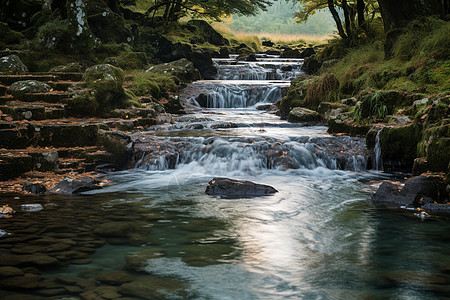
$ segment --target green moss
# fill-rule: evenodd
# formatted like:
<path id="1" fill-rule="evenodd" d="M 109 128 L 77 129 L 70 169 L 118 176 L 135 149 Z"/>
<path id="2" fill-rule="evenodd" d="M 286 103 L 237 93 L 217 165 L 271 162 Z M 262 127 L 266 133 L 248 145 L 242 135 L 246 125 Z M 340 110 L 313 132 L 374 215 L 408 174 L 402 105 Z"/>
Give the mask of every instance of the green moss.
<path id="1" fill-rule="evenodd" d="M 307 90 L 309 84 L 312 79 L 306 76 L 299 76 L 292 81 L 288 91 L 285 97 L 283 97 L 280 103 L 280 112 L 283 117 L 287 117 L 292 108 L 301 106 L 303 105 Z"/>
<path id="2" fill-rule="evenodd" d="M 145 69 L 148 65 L 148 60 L 146 54 L 143 52 L 125 52 L 118 56 L 106 58 L 104 62 L 120 68 L 125 70 L 138 69 Z"/>
<path id="3" fill-rule="evenodd" d="M 412 170 L 414 160 L 417 156 L 417 145 L 420 139 L 420 128 L 416 125 L 409 125 L 411 126 L 395 127 L 385 127 L 380 134 L 380 146 L 385 169 L 393 171 L 398 170 Z"/>
<path id="4" fill-rule="evenodd" d="M 431 171 L 442 171 L 449 172 L 448 167 L 450 159 L 450 123 L 447 118 L 446 124 L 439 126 L 432 127 L 425 130 L 420 141 L 417 146 L 417 150 L 418 156 L 426 158 L 427 164 Z"/>
<path id="5" fill-rule="evenodd" d="M 82 95 L 72 99 L 69 103 L 69 111 L 70 115 L 75 116 L 96 116 L 99 110 L 99 104 L 95 97 L 91 95 Z"/>

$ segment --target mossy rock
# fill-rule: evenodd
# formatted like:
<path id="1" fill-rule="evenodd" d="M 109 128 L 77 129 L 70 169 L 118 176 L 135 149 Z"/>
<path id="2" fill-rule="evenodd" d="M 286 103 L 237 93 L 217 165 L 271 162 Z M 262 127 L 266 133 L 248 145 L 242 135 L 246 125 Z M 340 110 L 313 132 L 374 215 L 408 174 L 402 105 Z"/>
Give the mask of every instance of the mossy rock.
<path id="1" fill-rule="evenodd" d="M 123 70 L 108 64 L 102 64 L 93 66 L 87 69 L 83 76 L 87 86 L 88 87 L 94 89 L 95 98 L 99 105 L 99 110 L 106 113 L 115 108 L 122 108 L 126 107 L 126 101 L 127 97 L 122 86 L 124 81 L 124 74 Z"/>
<path id="2" fill-rule="evenodd" d="M 91 95 L 88 93 L 74 97 L 69 103 L 69 114 L 72 116 L 96 116 L 98 112 L 99 108 L 99 104 L 95 97 L 96 96 Z"/>
<path id="3" fill-rule="evenodd" d="M 0 73 L 11 74 L 20 74 L 28 72 L 28 68 L 26 67 L 17 55 L 8 55 L 10 56 L 5 56 L 0 58 Z"/>
<path id="4" fill-rule="evenodd" d="M 140 69 L 145 69 L 148 65 L 149 61 L 148 63 L 147 55 L 143 52 L 127 52 L 119 56 L 106 58 L 104 62 L 106 64 L 110 64 L 117 67 L 125 70 Z"/>
<path id="5" fill-rule="evenodd" d="M 450 122 L 447 118 L 446 124 L 429 128 L 424 131 L 422 138 L 418 145 L 417 150 L 419 156 L 425 157 L 429 170 L 435 172 L 441 172 L 439 171 L 449 172 L 448 167 L 450 159 Z"/>
<path id="6" fill-rule="evenodd" d="M 93 34 L 97 36 L 101 41 L 103 43 L 130 43 L 134 41 L 134 36 L 130 29 L 126 26 L 122 17 L 116 13 L 113 12 L 108 9 L 100 13 L 93 15 L 88 16 L 87 21 L 88 19 L 89 26 Z"/>
<path id="7" fill-rule="evenodd" d="M 310 83 L 311 79 L 306 76 L 299 76 L 292 81 L 288 91 L 285 97 L 283 97 L 281 101 L 279 106 L 282 117 L 287 117 L 292 108 L 301 106 L 303 105 L 309 83 Z"/>
<path id="8" fill-rule="evenodd" d="M 295 107 L 290 111 L 288 119 L 289 122 L 294 122 L 298 123 L 305 122 L 319 122 L 321 118 L 320 117 L 319 113 L 313 110 L 308 109 L 300 107 Z"/>
<path id="9" fill-rule="evenodd" d="M 51 88 L 48 84 L 34 80 L 27 80 L 23 81 L 19 81 L 15 82 L 10 86 L 9 91 L 10 93 L 16 97 L 20 97 L 22 95 L 26 93 L 44 93 L 48 92 L 52 89 Z"/>
<path id="10" fill-rule="evenodd" d="M 6 23 L 0 22 L 0 35 L 2 38 L 2 43 L 3 41 L 6 45 L 13 44 L 19 44 L 22 38 L 23 39 L 24 38 L 22 34 L 13 30 L 10 29 Z"/>
<path id="11" fill-rule="evenodd" d="M 226 39 L 211 26 L 210 24 L 203 20 L 191 20 L 186 23 L 189 30 L 194 33 L 198 36 L 202 37 L 203 39 L 213 45 L 220 46 L 229 45 L 229 41 Z"/>
<path id="12" fill-rule="evenodd" d="M 151 67 L 148 71 L 151 71 L 165 74 L 169 73 L 176 77 L 182 82 L 187 83 L 201 79 L 201 76 L 198 70 L 194 67 L 193 63 L 186 59 L 183 58 L 178 60 L 167 63 L 162 64 Z"/>
<path id="13" fill-rule="evenodd" d="M 383 162 L 383 169 L 389 171 L 404 171 L 411 172 L 413 166 L 414 160 L 417 156 L 417 145 L 420 139 L 420 127 L 413 123 L 412 125 L 399 127 L 385 127 L 380 134 L 380 142 L 381 154 Z"/>
<path id="14" fill-rule="evenodd" d="M 54 67 L 49 71 L 52 72 L 84 72 L 86 69 L 82 63 L 81 63 L 74 62 L 63 65 L 59 65 Z"/>

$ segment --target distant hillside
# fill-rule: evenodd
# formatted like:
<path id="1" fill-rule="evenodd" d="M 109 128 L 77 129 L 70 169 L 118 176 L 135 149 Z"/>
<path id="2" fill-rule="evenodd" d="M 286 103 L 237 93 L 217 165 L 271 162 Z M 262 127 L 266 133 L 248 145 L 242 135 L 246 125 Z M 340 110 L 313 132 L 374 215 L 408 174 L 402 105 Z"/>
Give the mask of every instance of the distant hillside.
<path id="1" fill-rule="evenodd" d="M 324 10 L 319 12 L 313 16 L 305 23 L 301 24 L 297 24 L 293 16 L 294 12 L 298 11 L 299 4 L 294 4 L 290 1 L 276 1 L 269 7 L 267 11 L 262 12 L 255 16 L 243 16 L 233 15 L 232 22 L 229 26 L 230 29 L 234 31 L 242 31 L 260 33 L 272 33 L 295 34 L 306 34 L 323 35 L 332 34 L 335 29 L 335 25 L 331 16 L 328 10 Z"/>

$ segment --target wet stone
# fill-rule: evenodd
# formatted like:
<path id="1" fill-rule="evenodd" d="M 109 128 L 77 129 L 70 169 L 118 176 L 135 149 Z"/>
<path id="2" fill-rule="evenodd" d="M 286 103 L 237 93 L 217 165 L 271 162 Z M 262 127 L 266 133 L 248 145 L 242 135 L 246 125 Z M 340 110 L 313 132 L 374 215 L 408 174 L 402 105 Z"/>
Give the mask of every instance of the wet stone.
<path id="1" fill-rule="evenodd" d="M 57 288 L 53 289 L 43 289 L 36 292 L 39 295 L 46 297 L 51 297 L 65 294 L 66 292 L 67 291 L 63 288 Z"/>
<path id="2" fill-rule="evenodd" d="M 119 285 L 128 282 L 132 281 L 133 277 L 128 273 L 124 271 L 112 271 L 110 272 L 106 272 L 102 273 L 95 277 L 95 279 L 103 283 L 114 285 Z"/>
<path id="3" fill-rule="evenodd" d="M 64 289 L 68 292 L 74 294 L 79 294 L 83 292 L 83 291 L 80 287 L 76 286 L 64 286 Z"/>
<path id="4" fill-rule="evenodd" d="M 149 277 L 144 278 L 140 278 L 134 281 L 121 285 L 119 289 L 119 293 L 126 296 L 131 296 L 138 297 L 144 299 L 158 299 L 167 298 L 168 295 L 173 295 L 182 296 L 186 288 L 185 284 L 179 281 L 171 279 L 165 278 Z"/>
<path id="5" fill-rule="evenodd" d="M 125 257 L 126 261 L 126 268 L 130 270 L 136 271 L 140 271 L 141 270 L 145 267 L 147 266 L 147 261 L 150 259 L 159 258 L 165 256 L 166 254 L 165 250 L 160 248 L 150 248 L 133 253 Z"/>
<path id="6" fill-rule="evenodd" d="M 0 285 L 8 289 L 35 289 L 40 287 L 40 281 L 43 279 L 39 276 L 34 274 L 26 274 L 22 276 L 11 277 L 0 281 Z"/>
<path id="7" fill-rule="evenodd" d="M 73 264 L 81 265 L 88 264 L 89 264 L 93 261 L 89 258 L 84 258 L 86 259 L 77 259 L 71 260 L 72 265 Z"/>
<path id="8" fill-rule="evenodd" d="M 6 267 L 0 267 L 0 278 L 12 277 L 17 276 L 23 276 L 24 274 L 24 273 L 21 269 L 14 267 L 8 266 L 4 266 Z"/>

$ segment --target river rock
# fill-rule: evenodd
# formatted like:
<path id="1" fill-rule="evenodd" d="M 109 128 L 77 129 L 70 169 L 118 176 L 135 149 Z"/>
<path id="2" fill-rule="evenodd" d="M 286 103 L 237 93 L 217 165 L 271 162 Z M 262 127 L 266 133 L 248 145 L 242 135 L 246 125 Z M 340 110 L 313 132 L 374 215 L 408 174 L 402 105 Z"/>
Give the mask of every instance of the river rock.
<path id="1" fill-rule="evenodd" d="M 27 181 L 23 183 L 23 191 L 36 195 L 41 195 L 46 193 L 47 191 L 47 189 L 43 184 L 39 183 L 31 183 Z"/>
<path id="2" fill-rule="evenodd" d="M 84 72 L 86 69 L 82 63 L 72 62 L 74 63 L 69 63 L 65 65 L 61 65 L 53 67 L 50 71 L 51 72 Z"/>
<path id="3" fill-rule="evenodd" d="M 5 56 L 0 58 L 0 73 L 1 73 L 22 74 L 28 72 L 28 69 L 23 63 L 17 55 L 8 55 L 10 56 Z"/>
<path id="4" fill-rule="evenodd" d="M 264 40 L 261 42 L 262 46 L 268 47 L 272 47 L 276 44 L 269 40 Z"/>
<path id="5" fill-rule="evenodd" d="M 310 47 L 305 49 L 300 53 L 299 58 L 306 58 L 311 56 L 317 53 L 315 51 L 312 47 Z"/>
<path id="6" fill-rule="evenodd" d="M 15 267 L 9 266 L 3 266 L 5 267 L 0 267 L 0 278 L 10 277 L 17 276 L 23 276 L 24 274 L 24 272 L 20 269 Z"/>
<path id="7" fill-rule="evenodd" d="M 149 248 L 151 249 L 147 249 L 143 250 L 130 254 L 125 257 L 126 261 L 126 268 L 129 270 L 135 271 L 139 271 L 143 269 L 143 268 L 147 266 L 147 261 L 150 259 L 160 258 L 166 255 L 166 253 L 164 249 L 158 248 Z"/>
<path id="8" fill-rule="evenodd" d="M 13 289 L 20 289 L 18 290 L 27 289 L 35 289 L 40 287 L 40 283 L 42 279 L 40 276 L 33 274 L 26 274 L 22 276 L 9 277 L 11 278 L 4 279 L 0 281 L 0 285 L 4 287 L 4 288 Z"/>
<path id="9" fill-rule="evenodd" d="M 297 123 L 304 122 L 319 122 L 320 120 L 320 115 L 318 112 L 308 109 L 300 107 L 295 107 L 290 111 L 288 119 L 289 122 L 293 122 Z"/>
<path id="10" fill-rule="evenodd" d="M 120 285 L 124 283 L 132 281 L 133 277 L 128 273 L 124 271 L 113 271 L 109 272 L 104 272 L 96 276 L 95 279 L 103 283 L 114 285 Z"/>
<path id="11" fill-rule="evenodd" d="M 287 49 L 280 54 L 280 58 L 301 58 L 301 52 L 300 54 L 299 50 Z"/>
<path id="12" fill-rule="evenodd" d="M 310 75 L 314 74 L 321 68 L 321 64 L 318 60 L 313 57 L 308 57 L 307 59 L 306 57 L 302 66 L 302 70 L 306 72 L 305 73 Z"/>
<path id="13" fill-rule="evenodd" d="M 201 76 L 199 71 L 195 68 L 193 63 L 185 58 L 181 58 L 181 59 L 167 63 L 162 64 L 154 66 L 148 69 L 147 72 L 152 71 L 163 73 L 170 73 L 175 76 L 183 82 L 189 83 L 196 80 L 200 80 Z"/>
<path id="14" fill-rule="evenodd" d="M 401 190 L 399 186 L 387 181 L 382 183 L 378 190 L 372 197 L 372 202 L 377 206 L 391 208 L 406 208 L 412 209 L 419 208 L 427 210 L 429 212 L 446 213 L 450 213 L 450 207 L 448 204 L 449 199 L 445 181 L 442 176 L 434 175 L 423 175 L 409 178 Z"/>
<path id="15" fill-rule="evenodd" d="M 53 194 L 76 194 L 92 190 L 101 189 L 101 187 L 95 184 L 89 182 L 81 181 L 69 178 L 65 178 L 65 179 L 61 181 L 52 189 L 48 191 L 48 193 Z"/>
<path id="16" fill-rule="evenodd" d="M 213 178 L 208 184 L 205 193 L 209 195 L 220 196 L 224 198 L 244 198 L 261 196 L 273 194 L 279 191 L 270 186 L 261 184 L 257 184 L 249 181 L 229 179 L 230 178 Z"/>
<path id="17" fill-rule="evenodd" d="M 24 204 L 22 205 L 21 206 L 21 210 L 24 211 L 29 211 L 33 212 L 43 210 L 43 208 L 41 204 Z"/>
<path id="18" fill-rule="evenodd" d="M 36 80 L 24 80 L 26 81 L 21 81 L 15 82 L 10 86 L 9 91 L 12 95 L 21 95 L 25 93 L 43 93 L 48 92 L 52 89 L 51 88 L 48 84 L 40 82 Z"/>
<path id="19" fill-rule="evenodd" d="M 167 278 L 149 277 L 141 278 L 134 281 L 121 285 L 119 289 L 119 293 L 126 296 L 130 296 L 137 297 L 141 299 L 165 299 L 167 295 L 171 295 L 174 299 L 176 294 L 180 294 L 177 296 L 181 296 L 186 288 L 186 286 L 183 282 Z"/>

